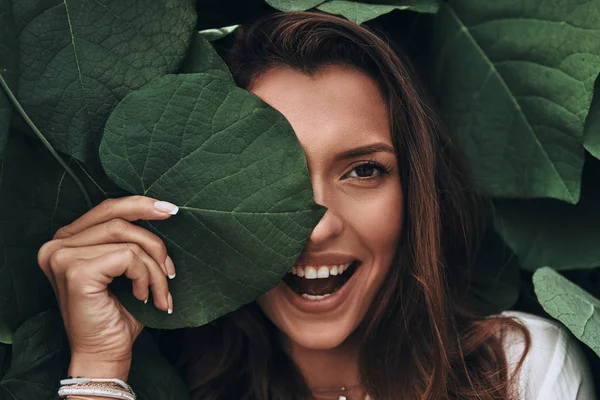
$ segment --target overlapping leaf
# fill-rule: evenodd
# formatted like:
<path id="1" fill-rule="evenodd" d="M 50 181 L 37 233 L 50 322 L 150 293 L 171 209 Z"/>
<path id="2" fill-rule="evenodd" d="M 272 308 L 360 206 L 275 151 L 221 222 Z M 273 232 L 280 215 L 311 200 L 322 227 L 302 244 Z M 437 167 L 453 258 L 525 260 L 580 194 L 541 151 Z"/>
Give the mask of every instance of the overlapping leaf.
<path id="1" fill-rule="evenodd" d="M 58 228 L 71 222 L 87 210 L 85 201 L 76 185 L 46 149 L 39 144 L 36 138 L 28 138 L 18 132 L 14 132 L 9 139 L 7 149 L 0 165 L 0 251 L 2 255 L 0 265 L 0 342 L 10 343 L 15 329 L 28 318 L 55 305 L 54 295 L 48 280 L 37 264 L 37 252 L 43 243 L 51 239 L 53 234 Z"/>
<path id="2" fill-rule="evenodd" d="M 227 66 L 214 49 L 205 36 L 198 32 L 193 35 L 188 52 L 180 67 L 179 73 L 209 73 L 216 77 L 219 77 L 227 81 L 233 79 L 231 74 Z"/>
<path id="3" fill-rule="evenodd" d="M 281 11 L 304 11 L 315 7 L 324 2 L 326 0 L 265 0 L 269 5 Z"/>
<path id="4" fill-rule="evenodd" d="M 436 13 L 439 7 L 439 0 L 397 0 L 385 1 L 387 0 L 367 2 L 368 1 L 361 2 L 345 0 L 331 0 L 320 5 L 316 8 L 327 13 L 341 15 L 353 22 L 360 24 L 395 10 L 407 10 L 428 13 Z"/>
<path id="5" fill-rule="evenodd" d="M 584 151 L 581 145 L 584 124 L 590 105 L 594 83 L 600 69 L 600 5 L 596 0 L 579 1 L 577 5 L 559 0 L 550 0 L 542 3 L 532 0 L 508 1 L 451 0 L 442 7 L 435 22 L 435 44 L 436 70 L 433 81 L 446 121 L 467 155 L 481 189 L 492 196 L 518 198 L 549 197 L 575 203 L 579 200 Z"/>
<path id="6" fill-rule="evenodd" d="M 600 266 L 600 229 L 600 211 L 597 206 L 600 201 L 600 185 L 597 180 L 600 173 L 600 162 L 589 157 L 584 171 L 582 196 L 578 205 L 572 205 L 552 199 L 520 200 L 499 200 L 495 202 L 496 210 L 496 218 L 495 225 L 498 232 L 517 255 L 522 267 L 532 271 L 542 266 L 549 266 L 558 270 L 587 269 Z"/>
<path id="7" fill-rule="evenodd" d="M 179 214 L 165 221 L 146 223 L 147 228 L 158 233 L 164 240 L 177 268 L 177 278 L 169 284 L 174 300 L 174 313 L 169 316 L 153 307 L 145 306 L 131 295 L 131 285 L 124 282 L 114 288 L 127 308 L 147 326 L 166 328 L 201 325 L 242 306 L 277 284 L 298 258 L 310 233 L 324 213 L 324 209 L 315 204 L 304 153 L 290 125 L 284 117 L 254 95 L 236 87 L 233 81 L 201 73 L 166 76 L 127 96 L 117 107 L 108 120 L 100 149 L 102 163 L 111 178 L 125 190 L 172 202 L 180 207 Z"/>
<path id="8" fill-rule="evenodd" d="M 117 102 L 130 91 L 138 88 L 156 77 L 175 71 L 183 58 L 194 29 L 195 17 L 194 7 L 190 0 L 155 1 L 151 0 L 122 1 L 118 0 L 96 0 L 68 1 L 51 0 L 44 2 L 12 2 L 18 36 L 20 73 L 18 98 L 39 128 L 47 135 L 50 142 L 56 149 L 70 155 L 92 167 L 97 163 L 97 148 L 105 121 Z"/>
<path id="9" fill-rule="evenodd" d="M 600 160 L 600 78 L 597 78 L 594 93 L 589 113 L 586 120 L 584 130 L 584 145 L 587 151 Z"/>
<path id="10" fill-rule="evenodd" d="M 540 303 L 546 312 L 561 322 L 580 340 L 591 348 L 600 357 L 600 300 L 594 297 L 550 268 L 544 267 L 536 271 L 533 277 L 535 292 Z"/>
<path id="11" fill-rule="evenodd" d="M 14 24 L 13 23 L 11 4 L 9 1 L 0 1 L 0 74 L 7 84 L 14 90 L 17 82 L 17 43 Z M 2 156 L 8 137 L 12 111 L 12 107 L 6 94 L 0 86 L 0 156 Z"/>
<path id="12" fill-rule="evenodd" d="M 66 378 L 70 357 L 68 341 L 60 314 L 57 310 L 50 310 L 34 316 L 26 321 L 15 333 L 11 363 L 10 368 L 0 382 L 0 398 L 9 400 L 52 399 L 56 398 L 60 380 Z"/>
<path id="13" fill-rule="evenodd" d="M 199 31 L 199 32 L 204 38 L 210 42 L 218 40 L 231 34 L 241 26 L 239 24 L 218 28 L 207 29 Z"/>

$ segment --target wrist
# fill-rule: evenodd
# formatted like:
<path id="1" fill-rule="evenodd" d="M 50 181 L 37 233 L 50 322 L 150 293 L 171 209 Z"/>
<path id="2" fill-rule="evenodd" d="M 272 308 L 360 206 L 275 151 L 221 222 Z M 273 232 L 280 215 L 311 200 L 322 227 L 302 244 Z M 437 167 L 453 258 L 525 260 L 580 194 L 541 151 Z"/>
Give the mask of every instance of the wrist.
<path id="1" fill-rule="evenodd" d="M 69 376 L 75 377 L 79 376 L 89 378 L 115 378 L 127 381 L 131 365 L 131 358 L 122 360 L 106 361 L 99 360 L 95 357 L 89 357 L 78 355 L 73 355 L 69 366 L 68 373 Z"/>

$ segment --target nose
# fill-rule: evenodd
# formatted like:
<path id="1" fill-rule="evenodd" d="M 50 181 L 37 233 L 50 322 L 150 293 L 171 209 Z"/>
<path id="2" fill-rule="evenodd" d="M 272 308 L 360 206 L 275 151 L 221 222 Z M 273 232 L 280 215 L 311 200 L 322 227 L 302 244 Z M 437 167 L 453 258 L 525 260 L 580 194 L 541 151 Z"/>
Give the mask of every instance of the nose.
<path id="1" fill-rule="evenodd" d="M 343 220 L 337 209 L 332 198 L 333 197 L 323 185 L 316 184 L 313 179 L 313 189 L 315 201 L 318 204 L 327 207 L 327 211 L 313 230 L 309 237 L 309 245 L 316 246 L 326 243 L 333 238 L 339 235 L 343 230 L 344 225 Z"/>

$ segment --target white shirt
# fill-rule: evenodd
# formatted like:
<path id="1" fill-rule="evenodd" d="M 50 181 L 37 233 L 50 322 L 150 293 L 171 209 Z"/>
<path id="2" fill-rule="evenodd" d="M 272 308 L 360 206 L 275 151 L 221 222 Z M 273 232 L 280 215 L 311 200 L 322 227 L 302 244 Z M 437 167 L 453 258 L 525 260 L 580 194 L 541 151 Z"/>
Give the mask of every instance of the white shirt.
<path id="1" fill-rule="evenodd" d="M 594 384 L 589 367 L 577 341 L 564 326 L 557 322 L 526 313 L 513 311 L 505 311 L 503 315 L 515 317 L 525 324 L 530 331 L 532 342 L 521 371 L 519 381 L 521 400 L 595 400 Z M 505 347 L 509 370 L 517 364 L 524 348 L 522 339 L 514 335 L 507 336 Z"/>

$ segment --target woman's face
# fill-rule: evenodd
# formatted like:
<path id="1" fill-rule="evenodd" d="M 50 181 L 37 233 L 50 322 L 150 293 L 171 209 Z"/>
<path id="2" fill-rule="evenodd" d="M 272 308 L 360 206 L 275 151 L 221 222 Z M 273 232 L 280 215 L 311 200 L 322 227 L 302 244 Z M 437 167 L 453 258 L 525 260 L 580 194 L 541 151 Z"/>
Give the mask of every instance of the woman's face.
<path id="1" fill-rule="evenodd" d="M 344 66 L 329 66 L 313 78 L 286 67 L 277 67 L 269 70 L 256 81 L 251 91 L 284 115 L 291 124 L 305 152 L 316 203 L 326 206 L 328 210 L 311 234 L 303 252 L 292 270 L 280 284 L 259 298 L 258 303 L 264 312 L 285 335 L 298 345 L 312 349 L 331 349 L 343 343 L 361 322 L 387 274 L 393 259 L 401 231 L 403 196 L 392 143 L 386 106 L 375 81 L 364 73 Z M 366 146 L 377 146 L 365 152 L 360 150 Z M 340 264 L 347 267 L 340 273 Z"/>

